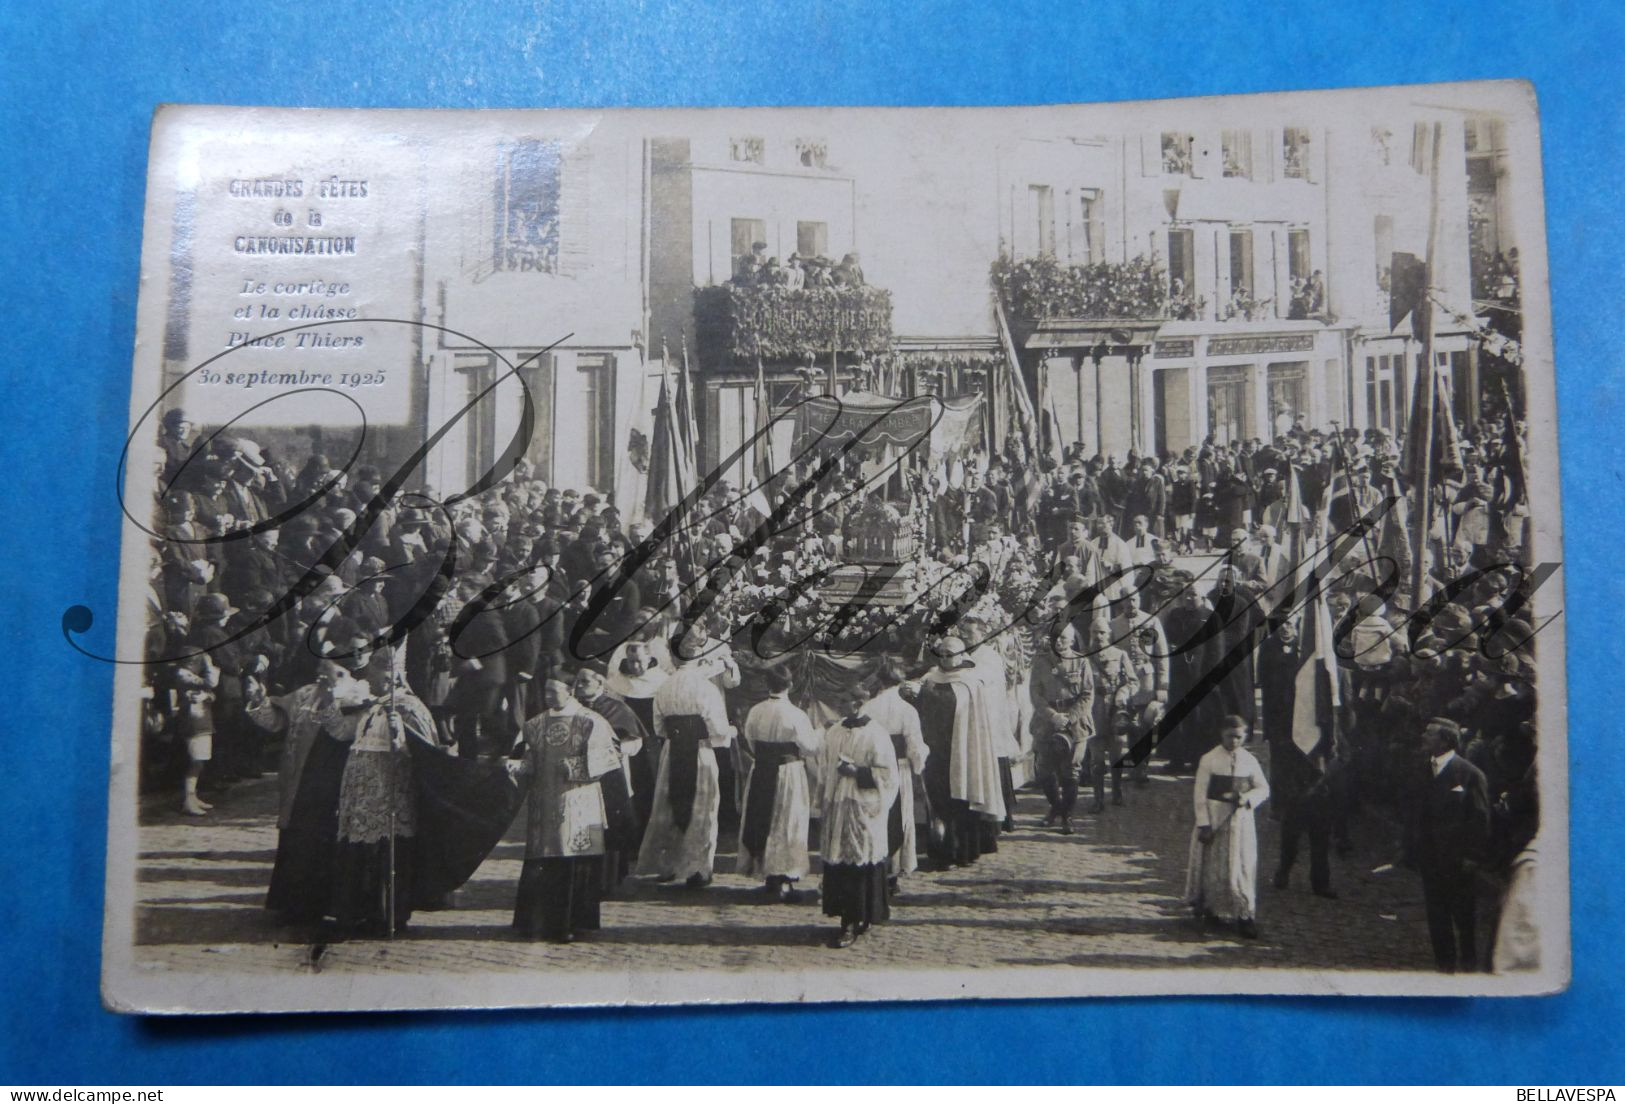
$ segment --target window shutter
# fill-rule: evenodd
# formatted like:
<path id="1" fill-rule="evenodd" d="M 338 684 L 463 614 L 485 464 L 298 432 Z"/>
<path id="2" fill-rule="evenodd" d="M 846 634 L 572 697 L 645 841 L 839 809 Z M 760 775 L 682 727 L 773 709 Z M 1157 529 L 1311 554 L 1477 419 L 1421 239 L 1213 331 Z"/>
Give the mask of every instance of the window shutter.
<path id="1" fill-rule="evenodd" d="M 574 277 L 585 273 L 590 269 L 591 217 L 591 189 L 592 155 L 585 143 L 570 147 L 564 158 L 561 170 L 559 206 L 559 271 L 561 275 Z"/>
<path id="2" fill-rule="evenodd" d="M 1098 217 L 1088 219 L 1089 249 L 1087 260 L 1092 264 L 1099 264 L 1105 259 L 1104 220 Z"/>
<path id="3" fill-rule="evenodd" d="M 1160 132 L 1141 135 L 1141 148 L 1142 176 L 1156 176 L 1161 175 L 1161 136 Z"/>

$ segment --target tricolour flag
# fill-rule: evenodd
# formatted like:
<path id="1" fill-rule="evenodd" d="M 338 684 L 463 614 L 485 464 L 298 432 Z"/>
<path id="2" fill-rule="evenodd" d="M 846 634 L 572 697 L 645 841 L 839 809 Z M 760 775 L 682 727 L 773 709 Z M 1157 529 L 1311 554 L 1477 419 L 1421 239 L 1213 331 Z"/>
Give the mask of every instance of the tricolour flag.
<path id="1" fill-rule="evenodd" d="M 765 520 L 771 513 L 767 489 L 777 469 L 772 440 L 772 415 L 763 362 L 758 354 L 755 388 L 754 419 L 754 463 L 747 502 Z"/>
<path id="2" fill-rule="evenodd" d="M 1020 471 L 1011 473 L 1019 478 L 1014 485 L 1019 493 L 1021 509 L 1019 515 L 1029 520 L 1038 517 L 1038 500 L 1042 481 L 1041 462 L 1042 450 L 1039 440 L 1039 425 L 1033 403 L 1021 374 L 1019 359 L 1001 300 L 995 295 L 995 313 L 1004 363 L 1002 373 L 1003 385 L 994 389 L 996 397 L 1001 391 L 1006 402 L 997 404 L 1004 407 L 1019 445 Z"/>
<path id="3" fill-rule="evenodd" d="M 1321 558 L 1319 554 L 1299 557 L 1294 595 L 1302 603 L 1291 727 L 1292 742 L 1304 755 L 1312 755 L 1324 744 L 1328 750 L 1335 739 L 1335 726 L 1339 695 L 1337 660 L 1333 644 L 1333 627 L 1322 584 L 1314 566 Z M 1326 543 L 1328 511 L 1323 507 L 1316 520 L 1317 547 Z"/>

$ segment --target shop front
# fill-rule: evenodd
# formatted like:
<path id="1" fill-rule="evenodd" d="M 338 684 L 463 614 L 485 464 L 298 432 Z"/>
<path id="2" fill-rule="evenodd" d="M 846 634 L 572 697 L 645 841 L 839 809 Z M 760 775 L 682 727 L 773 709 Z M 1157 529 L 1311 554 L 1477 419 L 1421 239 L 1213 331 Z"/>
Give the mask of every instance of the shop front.
<path id="1" fill-rule="evenodd" d="M 1421 344 L 1407 335 L 1361 333 L 1355 340 L 1355 354 L 1350 369 L 1354 401 L 1349 424 L 1361 429 L 1379 428 L 1398 439 L 1408 424 L 1416 377 L 1423 367 Z M 1476 341 L 1466 332 L 1447 332 L 1434 335 L 1434 364 L 1454 419 L 1461 425 L 1470 424 L 1480 418 L 1481 398 L 1479 391 Z"/>
<path id="2" fill-rule="evenodd" d="M 1255 438 L 1268 442 L 1288 432 L 1297 422 L 1318 427 L 1343 416 L 1341 336 L 1318 322 L 1275 321 L 1264 323 L 1218 323 L 1167 322 L 1157 333 L 1149 360 L 1153 437 L 1151 446 L 1159 455 L 1175 456 L 1209 439 L 1221 446 Z"/>

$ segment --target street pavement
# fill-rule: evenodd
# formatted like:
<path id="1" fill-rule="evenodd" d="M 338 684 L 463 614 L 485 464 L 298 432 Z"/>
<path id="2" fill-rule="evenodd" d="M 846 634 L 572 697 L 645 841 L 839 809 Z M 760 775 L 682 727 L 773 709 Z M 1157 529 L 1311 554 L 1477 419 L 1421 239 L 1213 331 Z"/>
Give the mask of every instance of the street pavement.
<path id="1" fill-rule="evenodd" d="M 168 793 L 143 799 L 137 888 L 136 959 L 145 970 L 257 974 L 293 971 L 426 973 L 532 969 L 635 970 L 961 968 L 1021 966 L 1370 969 L 1429 970 L 1431 963 L 1418 878 L 1401 868 L 1380 869 L 1398 854 L 1395 831 L 1379 812 L 1356 818 L 1353 854 L 1332 859 L 1336 902 L 1309 893 L 1306 845 L 1289 890 L 1272 889 L 1279 826 L 1260 811 L 1259 940 L 1243 940 L 1230 928 L 1202 928 L 1181 902 L 1192 821 L 1191 778 L 1154 773 L 1146 788 L 1129 787 L 1126 806 L 1076 816 L 1077 834 L 1068 837 L 1039 827 L 1047 805 L 1035 790 L 1019 794 L 1016 831 L 1001 836 L 998 851 L 969 867 L 907 877 L 890 922 L 843 951 L 824 945 L 834 926 L 813 900 L 792 906 L 768 903 L 757 881 L 734 875 L 734 834 L 724 831 L 714 886 L 700 891 L 630 878 L 619 896 L 604 903 L 602 930 L 569 947 L 519 941 L 509 927 L 523 853 L 523 814 L 447 910 L 416 913 L 408 930 L 393 940 L 326 942 L 322 931 L 281 927 L 262 906 L 276 850 L 274 778 L 234 786 L 205 820 L 179 816 Z"/>

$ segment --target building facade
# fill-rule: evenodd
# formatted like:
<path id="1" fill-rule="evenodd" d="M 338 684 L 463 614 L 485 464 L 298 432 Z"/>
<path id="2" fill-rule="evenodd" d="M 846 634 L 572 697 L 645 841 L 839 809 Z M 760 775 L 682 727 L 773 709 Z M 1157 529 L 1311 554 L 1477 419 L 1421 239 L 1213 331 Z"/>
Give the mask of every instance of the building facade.
<path id="1" fill-rule="evenodd" d="M 522 453 L 535 475 L 553 484 L 613 493 L 629 430 L 642 397 L 647 324 L 647 143 L 606 128 L 469 138 L 472 148 L 463 162 L 480 168 L 455 178 L 462 200 L 432 207 L 463 212 L 459 221 L 429 227 L 424 259 L 425 313 L 432 337 L 426 344 L 427 428 L 446 427 L 446 436 L 431 458 L 430 485 L 450 494 L 479 478 L 514 441 L 528 391 L 535 424 Z"/>

